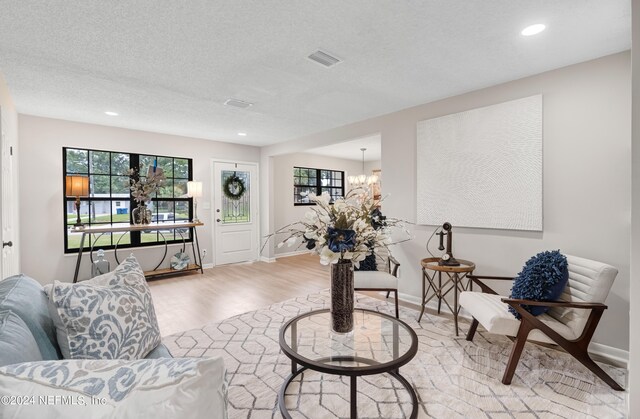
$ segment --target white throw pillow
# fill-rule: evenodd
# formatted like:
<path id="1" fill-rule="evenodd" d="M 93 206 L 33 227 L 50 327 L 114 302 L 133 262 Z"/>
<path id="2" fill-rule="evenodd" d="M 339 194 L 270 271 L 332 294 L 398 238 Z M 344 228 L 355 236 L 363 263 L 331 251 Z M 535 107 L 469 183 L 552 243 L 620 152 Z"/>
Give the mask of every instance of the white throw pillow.
<path id="1" fill-rule="evenodd" d="M 130 256 L 117 267 L 111 275 L 107 274 L 89 281 L 72 284 L 55 281 L 53 285 L 44 289 L 49 298 L 49 311 L 56 327 L 57 341 L 64 359 L 118 359 L 133 360 L 143 358 L 160 344 L 160 334 L 150 291 L 143 273 L 135 257 Z"/>
<path id="2" fill-rule="evenodd" d="M 227 418 L 227 385 L 222 357 L 212 358 L 172 358 L 131 361 L 117 360 L 77 360 L 43 361 L 17 364 L 0 368 L 0 398 L 1 402 L 0 417 L 8 419 L 29 418 L 139 418 L 157 419 L 166 417 L 185 418 Z"/>

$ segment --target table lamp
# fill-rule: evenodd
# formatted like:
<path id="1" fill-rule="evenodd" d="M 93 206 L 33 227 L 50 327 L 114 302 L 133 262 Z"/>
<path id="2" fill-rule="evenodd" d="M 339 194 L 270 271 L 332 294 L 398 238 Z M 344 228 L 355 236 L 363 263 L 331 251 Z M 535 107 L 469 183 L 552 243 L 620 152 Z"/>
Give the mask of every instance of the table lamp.
<path id="1" fill-rule="evenodd" d="M 200 221 L 197 215 L 197 198 L 202 197 L 202 182 L 198 181 L 189 181 L 187 184 L 188 191 L 187 194 L 188 196 L 193 198 L 194 207 L 193 218 L 193 223 L 199 223 Z"/>
<path id="2" fill-rule="evenodd" d="M 87 176 L 73 175 L 68 175 L 66 178 L 66 197 L 76 197 L 75 206 L 77 214 L 77 220 L 73 227 L 76 229 L 82 229 L 85 225 L 81 222 L 80 211 L 80 205 L 81 207 L 80 197 L 85 197 L 89 196 L 89 179 Z"/>

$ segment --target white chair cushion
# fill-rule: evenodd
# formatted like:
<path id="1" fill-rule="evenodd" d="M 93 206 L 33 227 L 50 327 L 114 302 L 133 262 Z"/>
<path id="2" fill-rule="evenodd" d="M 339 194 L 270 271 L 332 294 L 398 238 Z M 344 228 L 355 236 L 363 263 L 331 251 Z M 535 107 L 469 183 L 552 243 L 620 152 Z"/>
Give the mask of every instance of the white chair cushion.
<path id="1" fill-rule="evenodd" d="M 559 299 L 564 301 L 579 302 L 591 302 L 604 303 L 616 276 L 618 271 L 615 267 L 607 264 L 591 260 L 570 255 L 566 255 L 568 263 L 569 277 L 568 283 Z M 591 310 L 567 308 L 551 308 L 548 313 L 552 317 L 559 321 L 578 333 L 581 333 L 585 326 Z"/>
<path id="2" fill-rule="evenodd" d="M 398 285 L 398 278 L 386 272 L 380 271 L 356 271 L 354 274 L 354 289 L 397 289 Z"/>
<path id="3" fill-rule="evenodd" d="M 462 292 L 460 295 L 460 305 L 476 319 L 488 332 L 498 334 L 512 336 L 516 336 L 520 323 L 508 310 L 508 305 L 501 301 L 502 298 L 509 298 L 503 296 L 477 292 Z M 571 328 L 555 319 L 547 314 L 543 314 L 536 317 L 567 339 L 575 339 L 578 337 Z M 549 343 L 556 343 L 539 330 L 534 330 L 529 335 L 528 340 Z"/>

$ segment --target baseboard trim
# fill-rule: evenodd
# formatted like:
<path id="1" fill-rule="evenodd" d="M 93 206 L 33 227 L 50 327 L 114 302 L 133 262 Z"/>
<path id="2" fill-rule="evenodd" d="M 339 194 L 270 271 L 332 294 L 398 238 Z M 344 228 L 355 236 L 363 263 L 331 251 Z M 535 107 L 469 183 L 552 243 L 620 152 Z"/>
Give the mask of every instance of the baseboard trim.
<path id="1" fill-rule="evenodd" d="M 261 256 L 259 260 L 266 263 L 273 263 L 277 261 L 277 259 L 282 258 L 288 257 L 297 256 L 311 253 L 307 250 L 296 250 L 298 251 L 294 251 L 285 253 L 277 254 L 272 257 Z"/>
<path id="2" fill-rule="evenodd" d="M 602 344 L 591 341 L 588 351 L 597 361 L 602 361 L 615 366 L 624 368 L 628 368 L 629 356 L 629 352 L 625 350 Z M 398 293 L 399 300 L 421 306 L 421 298 L 413 295 L 402 293 Z M 437 302 L 433 300 L 428 303 L 426 307 L 437 311 Z M 471 316 L 463 311 L 462 310 L 459 317 L 471 320 Z M 448 310 L 446 306 L 443 309 Z"/>
<path id="3" fill-rule="evenodd" d="M 400 301 L 402 301 L 414 304 L 421 306 L 421 300 L 420 298 L 413 295 L 398 292 L 398 297 Z M 426 305 L 428 306 L 432 303 L 430 302 Z"/>
<path id="4" fill-rule="evenodd" d="M 283 258 L 288 257 L 297 256 L 310 253 L 308 250 L 298 250 L 294 251 L 285 253 L 277 254 L 275 255 L 275 259 Z"/>
<path id="5" fill-rule="evenodd" d="M 597 360 L 601 359 L 606 362 L 627 369 L 629 362 L 629 351 L 594 342 L 591 342 L 587 351 Z"/>
<path id="6" fill-rule="evenodd" d="M 209 263 L 207 264 L 203 264 L 203 269 L 209 269 L 214 267 L 214 264 L 213 263 Z"/>

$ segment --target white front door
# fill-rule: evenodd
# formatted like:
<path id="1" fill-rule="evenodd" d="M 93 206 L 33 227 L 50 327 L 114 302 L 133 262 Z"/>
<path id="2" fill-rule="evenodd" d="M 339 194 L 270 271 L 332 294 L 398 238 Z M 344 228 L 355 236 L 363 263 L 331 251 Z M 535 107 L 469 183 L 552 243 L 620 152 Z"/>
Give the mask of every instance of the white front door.
<path id="1" fill-rule="evenodd" d="M 250 261 L 258 259 L 259 240 L 258 212 L 258 193 L 257 164 L 241 164 L 221 162 L 214 162 L 213 166 L 214 228 L 214 244 L 215 264 L 217 265 Z"/>
<path id="2" fill-rule="evenodd" d="M 7 135 L 7 127 L 6 120 L 0 108 L 0 145 L 1 155 L 0 186 L 1 190 L 0 197 L 0 221 L 1 229 L 0 238 L 3 244 L 0 271 L 3 279 L 9 276 L 19 274 L 18 233 L 16 226 L 18 210 L 17 173 L 16 157 L 14 152 L 17 148 L 15 135 Z"/>

